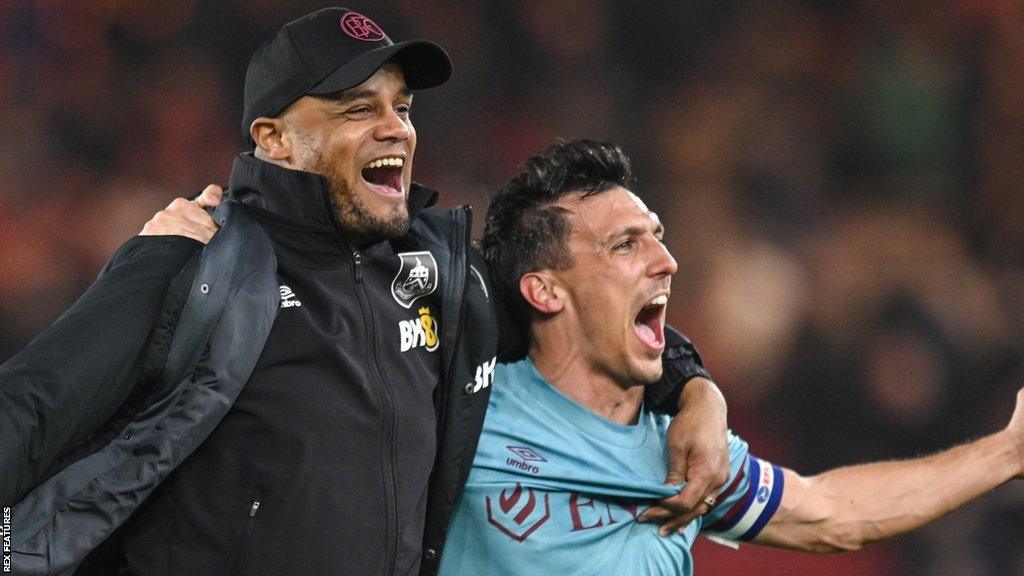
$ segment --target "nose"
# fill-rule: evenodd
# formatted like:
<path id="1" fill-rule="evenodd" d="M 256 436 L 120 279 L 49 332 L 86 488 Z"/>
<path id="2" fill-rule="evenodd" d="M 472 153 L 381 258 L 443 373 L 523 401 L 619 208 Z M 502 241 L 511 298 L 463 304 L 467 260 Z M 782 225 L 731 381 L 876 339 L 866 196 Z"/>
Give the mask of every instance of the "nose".
<path id="1" fill-rule="evenodd" d="M 404 117 L 394 110 L 390 109 L 383 113 L 374 133 L 375 138 L 379 141 L 385 141 L 389 140 L 400 141 L 405 141 L 410 138 L 412 131 L 412 127 L 411 122 L 407 116 Z"/>
<path id="2" fill-rule="evenodd" d="M 650 255 L 648 261 L 648 274 L 653 277 L 664 276 L 673 276 L 678 270 L 678 264 L 665 245 L 660 241 L 654 240 L 650 251 Z"/>

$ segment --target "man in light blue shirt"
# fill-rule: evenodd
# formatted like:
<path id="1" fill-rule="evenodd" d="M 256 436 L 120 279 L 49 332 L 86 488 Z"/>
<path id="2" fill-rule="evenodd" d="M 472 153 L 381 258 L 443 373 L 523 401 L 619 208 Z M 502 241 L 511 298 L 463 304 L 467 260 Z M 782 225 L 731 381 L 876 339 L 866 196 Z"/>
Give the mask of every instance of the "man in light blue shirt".
<path id="1" fill-rule="evenodd" d="M 634 522 L 646 506 L 678 491 L 660 481 L 666 474 L 664 439 L 669 417 L 642 411 L 636 424 L 624 425 L 601 418 L 545 381 L 530 358 L 497 367 L 487 418 L 472 470 L 455 516 L 442 561 L 442 574 L 638 574 L 689 573 L 692 565 L 689 549 L 701 529 L 721 524 L 723 514 L 754 510 L 749 524 L 771 517 L 782 491 L 781 476 L 773 474 L 775 485 L 767 486 L 760 506 L 754 497 L 761 482 L 757 469 L 771 467 L 748 456 L 746 443 L 734 436 L 729 437 L 731 479 L 716 508 L 671 537 L 661 538 L 654 526 Z"/>
<path id="2" fill-rule="evenodd" d="M 1018 393 L 1016 411 L 1007 428 L 995 434 L 924 459 L 846 467 L 808 478 L 750 456 L 745 442 L 729 434 L 730 479 L 716 497 L 706 498 L 702 518 L 664 538 L 655 525 L 641 522 L 664 517 L 666 511 L 648 507 L 679 489 L 664 485 L 668 418 L 644 409 L 642 387 L 660 378 L 666 341 L 665 313 L 677 264 L 661 241 L 663 226 L 633 193 L 629 159 L 614 145 L 582 141 L 557 145 L 527 161 L 525 170 L 505 186 L 492 201 L 481 246 L 502 304 L 530 337 L 529 357 L 497 368 L 483 432 L 473 466 L 452 523 L 441 564 L 441 574 L 535 575 L 602 574 L 627 575 L 692 574 L 691 545 L 698 534 L 817 552 L 849 550 L 911 530 L 1024 473 L 1024 390 Z"/>

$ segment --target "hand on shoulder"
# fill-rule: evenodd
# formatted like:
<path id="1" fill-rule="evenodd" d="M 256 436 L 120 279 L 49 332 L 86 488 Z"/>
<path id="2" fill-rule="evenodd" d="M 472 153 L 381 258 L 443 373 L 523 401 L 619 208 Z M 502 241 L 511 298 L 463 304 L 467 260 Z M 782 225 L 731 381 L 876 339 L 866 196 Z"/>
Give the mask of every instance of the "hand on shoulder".
<path id="1" fill-rule="evenodd" d="M 222 200 L 223 189 L 216 185 L 208 185 L 198 197 L 190 201 L 183 198 L 177 198 L 169 204 L 167 208 L 156 213 L 152 219 L 146 223 L 139 235 L 145 236 L 166 235 L 185 236 L 206 244 L 210 241 L 219 228 L 215 221 L 205 208 L 218 206 Z"/>

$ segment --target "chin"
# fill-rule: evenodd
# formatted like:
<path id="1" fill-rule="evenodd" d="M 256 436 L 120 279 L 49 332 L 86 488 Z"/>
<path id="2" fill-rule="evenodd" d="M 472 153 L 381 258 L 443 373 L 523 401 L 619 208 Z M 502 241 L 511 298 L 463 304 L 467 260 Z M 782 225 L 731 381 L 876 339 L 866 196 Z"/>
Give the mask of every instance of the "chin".
<path id="1" fill-rule="evenodd" d="M 663 370 L 659 367 L 658 369 L 653 371 L 649 373 L 646 381 L 644 385 L 649 385 L 657 383 L 661 379 L 663 375 Z"/>
<path id="2" fill-rule="evenodd" d="M 345 228 L 365 236 L 364 240 L 377 240 L 385 238 L 398 238 L 406 234 L 411 226 L 407 208 L 404 203 L 387 206 L 376 206 L 370 207 L 360 201 L 339 207 L 339 219 Z"/>
<path id="3" fill-rule="evenodd" d="M 632 372 L 632 379 L 635 385 L 647 386 L 655 383 L 659 381 L 663 374 L 663 369 L 660 358 L 656 364 L 645 362 L 634 366 Z"/>

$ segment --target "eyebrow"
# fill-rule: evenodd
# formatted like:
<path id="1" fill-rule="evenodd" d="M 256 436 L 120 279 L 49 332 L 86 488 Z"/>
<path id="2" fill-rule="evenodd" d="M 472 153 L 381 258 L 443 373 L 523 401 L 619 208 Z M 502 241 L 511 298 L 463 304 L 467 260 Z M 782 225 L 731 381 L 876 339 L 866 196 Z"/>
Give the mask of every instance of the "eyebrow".
<path id="1" fill-rule="evenodd" d="M 352 92 L 348 90 L 329 94 L 319 95 L 320 98 L 339 103 L 349 102 L 354 100 L 374 98 L 379 96 L 379 92 L 372 90 L 363 90 L 356 92 Z M 397 93 L 401 97 L 412 97 L 412 91 L 407 88 L 403 88 Z"/>
<path id="2" fill-rule="evenodd" d="M 642 235 L 649 230 L 647 227 L 636 225 L 631 225 L 624 228 L 618 229 L 606 236 L 604 240 L 607 242 L 622 236 L 637 236 Z M 664 227 L 659 221 L 653 232 L 656 236 L 664 234 Z"/>

